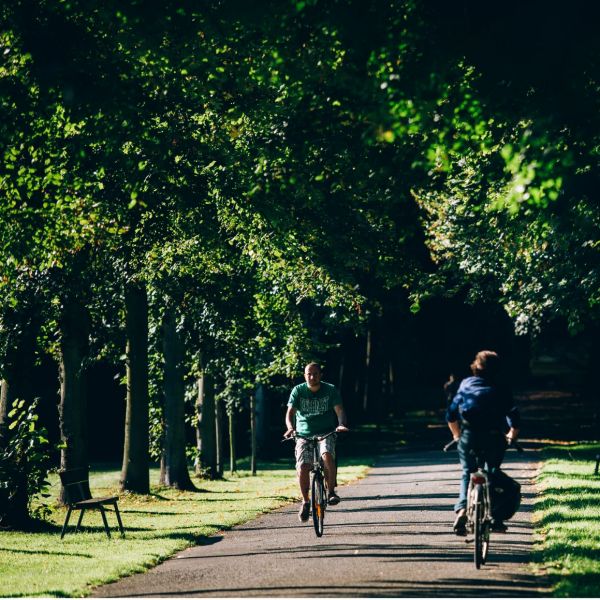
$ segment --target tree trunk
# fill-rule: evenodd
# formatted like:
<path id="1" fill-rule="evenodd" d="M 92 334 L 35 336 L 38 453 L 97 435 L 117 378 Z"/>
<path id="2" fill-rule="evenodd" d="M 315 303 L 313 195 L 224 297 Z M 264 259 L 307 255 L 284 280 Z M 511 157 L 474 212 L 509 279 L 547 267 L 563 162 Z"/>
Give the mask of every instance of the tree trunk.
<path id="1" fill-rule="evenodd" d="M 209 479 L 214 479 L 218 477 L 217 462 L 216 431 L 216 425 L 214 391 L 214 385 L 212 377 L 204 372 L 198 380 L 198 393 L 196 407 L 198 422 L 196 429 L 196 435 L 198 454 L 198 458 L 196 466 L 196 474 Z"/>
<path id="2" fill-rule="evenodd" d="M 216 438 L 217 460 L 217 477 L 222 477 L 224 470 L 224 445 L 223 422 L 223 417 L 222 400 L 218 399 L 215 399 L 215 428 Z"/>
<path id="3" fill-rule="evenodd" d="M 10 405 L 12 404 L 10 396 L 10 387 L 7 378 L 0 381 L 0 450 L 4 448 L 4 444 L 6 439 L 6 434 L 8 430 L 8 413 L 10 410 Z"/>
<path id="4" fill-rule="evenodd" d="M 148 494 L 150 490 L 149 481 L 149 409 L 148 386 L 148 302 L 145 284 L 129 284 L 125 286 L 126 356 L 127 389 L 125 429 L 123 459 L 120 486 L 121 490 L 144 494 Z"/>
<path id="5" fill-rule="evenodd" d="M 338 374 L 338 388 L 341 392 L 343 384 L 344 377 L 345 359 L 345 353 L 342 353 L 340 357 L 339 369 Z"/>
<path id="6" fill-rule="evenodd" d="M 202 431 L 203 406 L 204 400 L 204 386 L 205 384 L 204 375 L 203 373 L 196 379 L 196 395 L 195 410 L 196 424 L 195 428 L 196 446 L 196 455 L 194 465 L 194 472 L 197 477 L 203 477 L 203 466 L 201 457 L 202 453 L 203 438 Z M 202 372 L 202 362 L 200 359 L 200 368 Z"/>
<path id="7" fill-rule="evenodd" d="M 258 384 L 254 395 L 255 407 L 254 411 L 256 439 L 256 449 L 257 457 L 264 458 L 268 456 L 269 446 L 271 441 L 269 437 L 269 415 L 267 403 L 267 396 L 264 384 Z"/>
<path id="8" fill-rule="evenodd" d="M 161 484 L 173 487 L 182 490 L 195 490 L 189 475 L 185 450 L 185 414 L 183 370 L 183 350 L 182 343 L 176 328 L 176 314 L 175 309 L 167 309 L 163 322 L 164 385 L 164 419 L 165 425 L 163 455 L 162 453 L 160 480 Z"/>
<path id="9" fill-rule="evenodd" d="M 236 449 L 235 438 L 235 417 L 233 407 L 228 413 L 229 437 L 229 446 L 230 468 L 230 473 L 232 474 L 237 471 Z"/>
<path id="10" fill-rule="evenodd" d="M 85 390 L 85 372 L 84 361 L 88 353 L 88 334 L 89 326 L 87 309 L 78 299 L 72 299 L 65 302 L 60 324 L 61 334 L 61 351 L 59 377 L 60 385 L 59 419 L 61 440 L 64 446 L 61 450 L 61 459 L 60 464 L 62 469 L 88 468 L 87 427 L 87 404 Z M 64 489 L 62 487 L 58 498 L 62 504 L 65 500 Z"/>
<path id="11" fill-rule="evenodd" d="M 255 477 L 257 469 L 256 465 L 257 449 L 256 415 L 256 401 L 254 393 L 250 398 L 250 403 L 251 447 L 251 474 Z"/>
<path id="12" fill-rule="evenodd" d="M 364 366 L 365 370 L 363 394 L 363 403 L 362 407 L 365 414 L 367 413 L 369 406 L 370 383 L 372 350 L 372 328 L 369 327 L 366 340 L 365 357 L 365 364 Z"/>

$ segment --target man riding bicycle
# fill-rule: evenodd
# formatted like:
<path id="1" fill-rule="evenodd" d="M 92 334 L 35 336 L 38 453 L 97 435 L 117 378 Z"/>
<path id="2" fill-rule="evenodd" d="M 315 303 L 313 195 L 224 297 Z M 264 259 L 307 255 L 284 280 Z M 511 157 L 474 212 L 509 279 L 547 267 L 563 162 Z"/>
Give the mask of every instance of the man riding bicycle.
<path id="1" fill-rule="evenodd" d="M 508 442 L 516 441 L 519 431 L 520 417 L 518 409 L 514 404 L 510 390 L 498 383 L 499 375 L 499 358 L 496 352 L 484 350 L 477 354 L 471 366 L 472 376 L 463 380 L 446 413 L 446 420 L 454 439 L 458 441 L 458 451 L 462 469 L 462 476 L 459 497 L 455 506 L 456 518 L 452 527 L 457 535 L 466 535 L 466 514 L 467 496 L 470 474 L 477 470 L 476 457 L 477 453 L 483 456 L 489 470 L 500 467 Z M 493 531 L 505 532 L 507 528 L 502 521 L 492 521 L 491 527 Z"/>
<path id="2" fill-rule="evenodd" d="M 322 373 L 319 363 L 311 362 L 304 369 L 305 383 L 295 386 L 291 391 L 285 420 L 287 428 L 285 438 L 295 434 L 308 437 L 327 433 L 332 430 L 334 423 L 334 412 L 338 423 L 335 431 L 346 432 L 346 416 L 339 393 L 335 386 L 321 380 Z M 299 512 L 299 519 L 303 522 L 308 520 L 310 515 L 309 488 L 313 456 L 309 440 L 297 437 L 295 447 L 296 467 L 302 502 Z M 340 503 L 340 499 L 335 491 L 336 475 L 335 452 L 335 436 L 329 436 L 319 442 L 319 453 L 322 458 L 329 492 L 328 504 L 333 505 Z"/>

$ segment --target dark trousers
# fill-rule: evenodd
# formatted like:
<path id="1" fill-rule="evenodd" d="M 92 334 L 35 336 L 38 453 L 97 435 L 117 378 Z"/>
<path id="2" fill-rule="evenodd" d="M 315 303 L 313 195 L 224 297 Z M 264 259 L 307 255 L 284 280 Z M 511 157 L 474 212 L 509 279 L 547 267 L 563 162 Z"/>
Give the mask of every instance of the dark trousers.
<path id="1" fill-rule="evenodd" d="M 470 474 L 477 470 L 477 464 L 476 455 L 478 451 L 485 461 L 485 465 L 488 471 L 494 468 L 499 468 L 503 460 L 507 444 L 504 434 L 498 431 L 478 431 L 470 429 L 463 429 L 458 445 L 458 452 L 462 470 L 462 475 L 458 500 L 454 507 L 455 511 L 466 508 L 467 502 L 467 494 L 470 477 Z"/>

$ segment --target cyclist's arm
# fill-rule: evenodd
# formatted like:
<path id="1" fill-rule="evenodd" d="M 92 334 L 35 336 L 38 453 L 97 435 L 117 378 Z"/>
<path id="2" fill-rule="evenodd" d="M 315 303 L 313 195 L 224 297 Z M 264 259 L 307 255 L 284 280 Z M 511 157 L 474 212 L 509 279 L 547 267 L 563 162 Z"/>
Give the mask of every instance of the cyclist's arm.
<path id="1" fill-rule="evenodd" d="M 292 434 L 295 430 L 295 417 L 296 409 L 292 406 L 288 406 L 285 419 L 287 430 L 284 437 L 287 437 Z"/>
<path id="2" fill-rule="evenodd" d="M 460 426 L 458 421 L 448 421 L 448 426 L 452 434 L 454 440 L 455 439 L 456 440 L 460 438 Z"/>
<path id="3" fill-rule="evenodd" d="M 507 423 L 510 428 L 506 436 L 509 442 L 517 440 L 520 428 L 520 412 L 513 400 L 511 392 L 507 392 L 506 396 L 507 398 L 507 406 L 506 417 Z"/>
<path id="4" fill-rule="evenodd" d="M 334 410 L 337 416 L 338 420 L 338 425 L 335 431 L 348 431 L 347 426 L 346 415 L 342 404 L 338 404 L 334 406 Z"/>
<path id="5" fill-rule="evenodd" d="M 461 432 L 458 407 L 460 400 L 460 395 L 457 393 L 448 407 L 445 415 L 447 423 L 452 435 L 454 440 L 459 440 Z"/>

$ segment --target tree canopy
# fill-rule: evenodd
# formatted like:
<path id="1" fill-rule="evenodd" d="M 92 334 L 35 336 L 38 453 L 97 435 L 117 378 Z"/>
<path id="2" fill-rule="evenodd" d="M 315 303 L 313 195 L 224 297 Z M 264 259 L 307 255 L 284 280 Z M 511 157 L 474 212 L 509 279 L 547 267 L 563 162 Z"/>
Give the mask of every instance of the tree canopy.
<path id="1" fill-rule="evenodd" d="M 28 394 L 18 383 L 38 354 L 52 354 L 61 364 L 64 406 L 87 365 L 99 358 L 131 366 L 133 346 L 149 353 L 137 365 L 144 413 L 150 395 L 150 426 L 160 447 L 166 381 L 215 375 L 220 397 L 231 409 L 258 384 L 296 373 L 301 363 L 343 343 L 348 333 L 370 337 L 376 320 L 418 312 L 428 298 L 456 297 L 500 303 L 520 333 L 536 333 L 558 316 L 574 331 L 597 329 L 599 301 L 598 122 L 599 78 L 595 4 L 510 3 L 501 10 L 470 0 L 447 4 L 408 0 L 311 0 L 243 2 L 231 0 L 146 2 L 11 0 L 0 7 L 0 191 L 0 265 L 0 376 L 20 397 Z M 7 421 L 8 400 L 0 412 L 0 423 Z M 144 326 L 130 328 L 135 312 Z"/>

